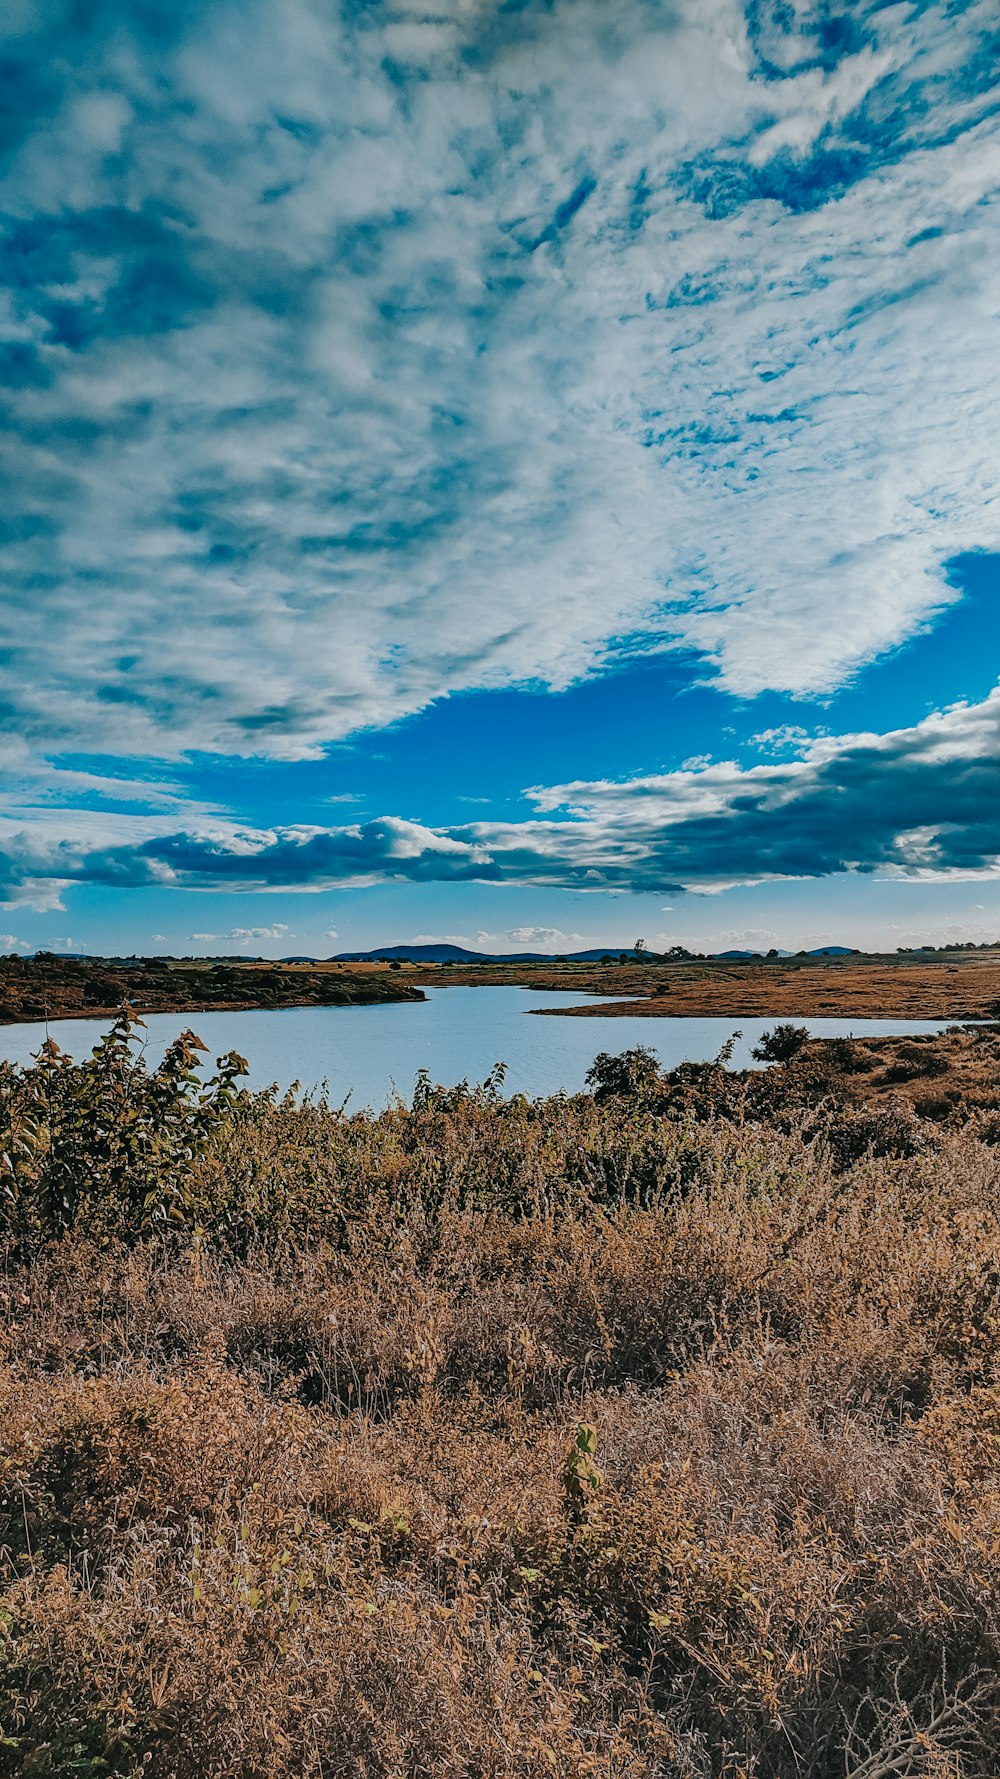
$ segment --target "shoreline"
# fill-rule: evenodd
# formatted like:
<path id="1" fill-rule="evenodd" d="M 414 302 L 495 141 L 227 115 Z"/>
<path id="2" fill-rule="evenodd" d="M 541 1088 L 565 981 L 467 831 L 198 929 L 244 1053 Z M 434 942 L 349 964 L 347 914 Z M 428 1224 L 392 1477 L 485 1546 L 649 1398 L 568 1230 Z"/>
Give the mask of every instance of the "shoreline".
<path id="1" fill-rule="evenodd" d="M 679 1008 L 663 999 L 651 998 L 639 1000 L 589 1003 L 568 1007 L 540 1007 L 525 1009 L 532 1016 L 570 1017 L 631 1017 L 680 1020 L 725 1019 L 761 1019 L 779 1021 L 819 1019 L 897 1020 L 904 1021 L 925 1020 L 929 1023 L 991 1023 L 997 1016 L 984 1012 L 973 1012 L 962 1009 L 920 1010 L 909 1007 L 872 1005 L 862 1010 L 854 1004 L 830 1004 L 774 1008 L 732 1003 L 710 1003 L 698 1008 Z"/>
<path id="2" fill-rule="evenodd" d="M 178 1017 L 220 1012 L 248 1013 L 290 1011 L 306 1009 L 321 1010 L 344 1010 L 352 1008 L 391 1007 L 427 1004 L 427 996 L 422 992 L 391 999 L 387 997 L 330 1001 L 299 999 L 278 1002 L 212 1001 L 201 1002 L 196 1005 L 156 1006 L 129 1005 L 129 1012 L 140 1020 L 158 1016 Z M 121 1011 L 120 1006 L 100 1008 L 76 1007 L 54 1010 L 47 1013 L 10 1017 L 6 1015 L 0 1016 L 0 1029 L 28 1025 L 55 1024 L 67 1021 L 113 1021 Z"/>

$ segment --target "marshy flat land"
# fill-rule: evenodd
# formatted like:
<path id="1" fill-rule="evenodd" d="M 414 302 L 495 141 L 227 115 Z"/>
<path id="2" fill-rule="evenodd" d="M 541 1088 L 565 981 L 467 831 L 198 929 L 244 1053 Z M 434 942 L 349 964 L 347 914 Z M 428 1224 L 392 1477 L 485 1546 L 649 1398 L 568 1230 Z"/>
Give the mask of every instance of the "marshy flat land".
<path id="1" fill-rule="evenodd" d="M 322 1103 L 241 1090 L 238 1058 L 210 1062 L 185 1035 L 149 1073 L 124 1018 L 88 1062 L 72 1064 L 51 1045 L 32 1068 L 0 1067 L 0 1773 L 4 1779 L 332 1779 L 997 1779 L 1000 1755 L 1000 1031 L 987 1026 L 931 1038 L 803 1044 L 786 1064 L 746 1075 L 699 1063 L 663 1072 L 643 1050 L 597 1059 L 588 1094 L 504 1101 L 495 1082 L 455 1089 L 420 1081 L 412 1105 L 350 1117 Z"/>

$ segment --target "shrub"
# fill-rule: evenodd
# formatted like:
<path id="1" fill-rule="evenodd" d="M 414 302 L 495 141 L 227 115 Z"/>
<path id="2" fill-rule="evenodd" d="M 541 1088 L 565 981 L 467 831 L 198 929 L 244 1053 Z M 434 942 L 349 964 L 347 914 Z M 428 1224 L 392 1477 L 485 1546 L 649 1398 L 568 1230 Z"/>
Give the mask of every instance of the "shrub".
<path id="1" fill-rule="evenodd" d="M 51 1038 L 46 1040 L 32 1069 L 0 1068 L 0 1234 L 27 1250 L 97 1218 L 117 1234 L 136 1233 L 172 1223 L 195 1223 L 199 1209 L 199 1162 L 232 1106 L 246 1063 L 234 1052 L 218 1060 L 218 1073 L 203 1087 L 196 1072 L 198 1054 L 206 1047 L 188 1030 L 173 1041 L 156 1070 L 147 1071 L 137 1037 L 144 1023 L 125 1007 L 87 1061 L 76 1066 Z"/>
<path id="2" fill-rule="evenodd" d="M 0 1296 L 0 1779 L 322 1779 L 753 1779 L 998 1778 L 1000 1736 L 1000 1311 L 995 1153 L 964 1131 L 934 1134 L 904 1105 L 788 1109 L 804 1069 L 756 1076 L 761 1099 L 714 1063 L 686 1076 L 700 1115 L 663 1115 L 685 1089 L 621 1058 L 603 1059 L 596 1084 L 626 1087 L 596 1098 L 503 1099 L 501 1075 L 446 1090 L 423 1077 L 413 1101 L 374 1117 L 238 1088 L 238 1058 L 201 1086 L 190 1033 L 150 1072 L 136 1055 L 134 1022 L 124 1017 L 103 1049 L 79 1066 L 48 1048 L 33 1069 L 0 1073 L 10 1189 Z M 706 1083 L 733 1096 L 712 1115 Z"/>
<path id="3" fill-rule="evenodd" d="M 825 1134 L 836 1167 L 842 1171 L 866 1156 L 884 1159 L 914 1156 L 926 1147 L 931 1139 L 926 1125 L 905 1101 L 891 1101 L 873 1108 L 861 1108 L 848 1111 L 832 1120 Z"/>
<path id="4" fill-rule="evenodd" d="M 809 1039 L 808 1028 L 790 1023 L 779 1023 L 769 1032 L 765 1032 L 750 1053 L 755 1060 L 767 1063 L 788 1063 L 798 1054 Z"/>
<path id="5" fill-rule="evenodd" d="M 644 1046 L 637 1046 L 617 1055 L 602 1052 L 597 1055 L 586 1077 L 586 1083 L 598 1105 L 616 1098 L 647 1098 L 661 1089 L 663 1077 L 654 1051 Z"/>

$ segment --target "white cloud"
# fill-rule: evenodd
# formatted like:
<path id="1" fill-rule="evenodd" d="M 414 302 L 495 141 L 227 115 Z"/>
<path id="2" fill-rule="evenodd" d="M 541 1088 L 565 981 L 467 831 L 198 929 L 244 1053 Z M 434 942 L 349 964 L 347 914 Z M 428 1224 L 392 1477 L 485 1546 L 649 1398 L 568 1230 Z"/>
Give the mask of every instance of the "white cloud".
<path id="1" fill-rule="evenodd" d="M 413 945 L 448 944 L 498 954 L 507 953 L 514 946 L 520 949 L 541 947 L 566 949 L 571 945 L 583 944 L 583 936 L 577 933 L 566 933 L 556 927 L 538 926 L 525 926 L 499 933 L 480 930 L 474 934 L 460 933 L 420 933 L 407 942 Z"/>
<path id="2" fill-rule="evenodd" d="M 506 935 L 509 940 L 531 947 L 544 946 L 550 947 L 557 946 L 564 948 L 583 944 L 583 936 L 578 933 L 568 933 L 554 927 L 538 926 L 524 926 L 510 930 Z"/>
<path id="3" fill-rule="evenodd" d="M 6 696 L 31 742 L 168 754 L 179 745 L 280 755 L 317 751 L 327 738 L 401 715 L 452 689 L 536 679 L 557 687 L 601 666 L 631 634 L 702 649 L 732 692 L 821 692 L 917 627 L 949 596 L 940 565 L 957 551 L 998 541 L 995 427 L 1000 381 L 996 336 L 998 126 L 967 73 L 996 15 L 992 4 L 854 9 L 864 42 L 829 67 L 817 62 L 819 8 L 799 6 L 792 26 L 758 43 L 737 0 L 681 0 L 669 8 L 575 0 L 539 7 L 321 8 L 302 0 L 210 0 L 147 46 L 112 8 L 58 50 L 25 27 L 18 46 L 65 88 L 63 104 L 19 141 L 0 191 L 14 252 L 47 255 L 40 274 L 13 281 L 0 320 L 25 365 L 6 557 L 12 599 Z M 871 127 L 862 143 L 850 119 L 867 102 Z"/>
<path id="4" fill-rule="evenodd" d="M 774 929 L 757 927 L 720 929 L 711 932 L 700 934 L 696 942 L 679 939 L 676 933 L 660 933 L 655 936 L 655 947 L 664 949 L 675 943 L 681 943 L 688 949 L 709 953 L 737 950 L 757 951 L 764 953 L 771 949 L 780 949 L 783 945 L 783 938 Z"/>
<path id="5" fill-rule="evenodd" d="M 760 753 L 771 754 L 788 752 L 801 753 L 808 750 L 812 738 L 807 730 L 798 725 L 784 724 L 760 732 L 750 737 L 750 745 L 754 746 Z"/>
<path id="6" fill-rule="evenodd" d="M 190 935 L 191 939 L 197 942 L 220 942 L 233 943 L 239 947 L 247 946 L 260 941 L 281 940 L 287 937 L 292 937 L 287 926 L 280 923 L 275 923 L 270 926 L 249 928 L 245 927 L 236 927 L 225 933 L 197 932 Z"/>

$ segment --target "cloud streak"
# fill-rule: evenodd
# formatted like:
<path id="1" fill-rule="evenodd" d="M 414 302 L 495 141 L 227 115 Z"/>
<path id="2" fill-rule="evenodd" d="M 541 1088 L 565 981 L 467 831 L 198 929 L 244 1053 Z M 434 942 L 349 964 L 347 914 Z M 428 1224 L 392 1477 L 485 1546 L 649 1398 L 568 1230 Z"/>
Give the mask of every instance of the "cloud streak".
<path id="1" fill-rule="evenodd" d="M 11 83 L 0 183 L 4 277 L 0 355 L 10 403 L 0 564 L 8 589 L 1 682 L 10 728 L 35 745 L 166 756 L 192 748 L 287 757 L 318 752 L 329 739 L 409 713 L 452 691 L 539 681 L 559 688 L 637 648 L 694 648 L 730 691 L 822 692 L 916 628 L 950 595 L 941 565 L 958 551 L 997 541 L 995 289 L 1000 260 L 994 191 L 1000 166 L 987 0 L 906 9 L 861 3 L 842 19 L 808 0 L 791 10 L 716 0 L 528 3 L 338 6 L 298 0 L 85 8 L 17 1 L 0 27 Z M 219 853 L 305 874 L 485 870 L 474 837 L 407 849 L 402 830 L 376 824 Z M 149 869 L 211 877 L 213 856 L 176 842 Z M 523 835 L 542 858 L 550 837 Z"/>

